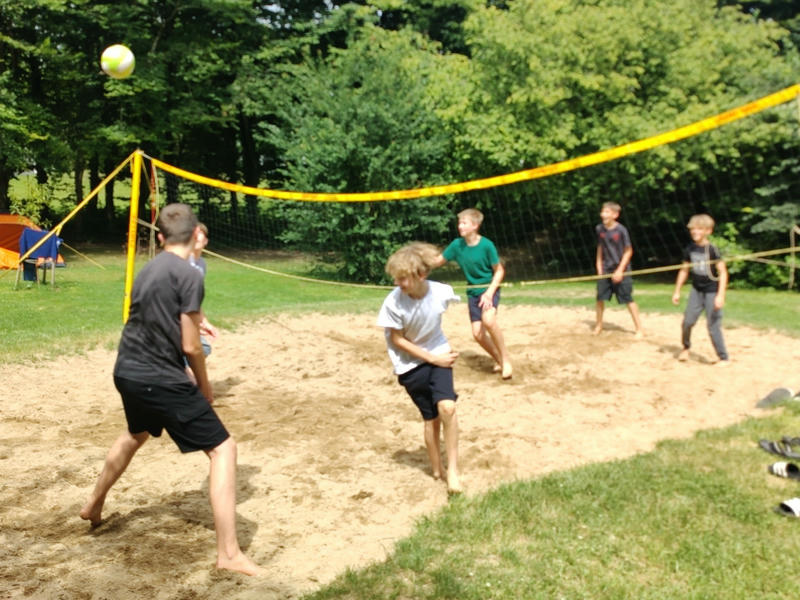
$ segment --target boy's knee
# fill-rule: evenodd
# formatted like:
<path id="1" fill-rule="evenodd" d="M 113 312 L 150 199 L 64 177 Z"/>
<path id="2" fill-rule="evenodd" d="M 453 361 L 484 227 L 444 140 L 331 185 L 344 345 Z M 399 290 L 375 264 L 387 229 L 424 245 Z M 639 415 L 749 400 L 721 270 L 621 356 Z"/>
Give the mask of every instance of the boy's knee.
<path id="1" fill-rule="evenodd" d="M 229 435 L 229 437 L 217 446 L 207 452 L 209 456 L 214 456 L 227 455 L 235 458 L 237 453 L 237 447 L 235 439 Z"/>
<path id="2" fill-rule="evenodd" d="M 455 401 L 451 400 L 442 400 L 437 403 L 437 407 L 440 417 L 444 420 L 449 420 L 455 413 L 456 409 L 456 405 Z"/>

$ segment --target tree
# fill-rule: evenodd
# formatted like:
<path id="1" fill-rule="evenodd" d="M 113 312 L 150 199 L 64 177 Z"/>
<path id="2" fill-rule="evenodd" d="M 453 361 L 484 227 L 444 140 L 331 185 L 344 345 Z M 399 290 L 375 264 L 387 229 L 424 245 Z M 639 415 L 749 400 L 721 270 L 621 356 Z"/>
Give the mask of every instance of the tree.
<path id="1" fill-rule="evenodd" d="M 410 30 L 392 32 L 367 24 L 353 34 L 345 49 L 333 49 L 325 58 L 301 64 L 288 71 L 276 96 L 285 100 L 276 110 L 280 121 L 264 141 L 278 148 L 283 160 L 282 172 L 285 183 L 294 189 L 336 192 L 359 192 L 410 188 L 452 181 L 452 140 L 438 113 L 446 108 L 450 99 L 439 94 L 438 86 L 457 71 L 460 60 L 438 54 L 428 40 Z M 289 242 L 310 230 L 317 249 L 344 249 L 341 276 L 375 280 L 382 277 L 385 258 L 398 243 L 405 241 L 419 222 L 426 222 L 434 232 L 449 228 L 452 218 L 447 204 L 383 203 L 366 205 L 286 207 L 287 229 L 283 236 Z"/>

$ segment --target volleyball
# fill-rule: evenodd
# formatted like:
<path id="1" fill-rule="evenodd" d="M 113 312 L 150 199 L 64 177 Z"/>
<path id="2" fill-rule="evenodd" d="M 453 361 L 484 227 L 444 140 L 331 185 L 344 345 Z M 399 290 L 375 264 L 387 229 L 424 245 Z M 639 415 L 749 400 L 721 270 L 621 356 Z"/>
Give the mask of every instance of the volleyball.
<path id="1" fill-rule="evenodd" d="M 101 67 L 104 72 L 111 77 L 117 79 L 123 79 L 129 77 L 133 71 L 135 66 L 135 57 L 131 50 L 125 46 L 120 44 L 115 44 L 108 47 L 103 51 L 100 61 Z"/>

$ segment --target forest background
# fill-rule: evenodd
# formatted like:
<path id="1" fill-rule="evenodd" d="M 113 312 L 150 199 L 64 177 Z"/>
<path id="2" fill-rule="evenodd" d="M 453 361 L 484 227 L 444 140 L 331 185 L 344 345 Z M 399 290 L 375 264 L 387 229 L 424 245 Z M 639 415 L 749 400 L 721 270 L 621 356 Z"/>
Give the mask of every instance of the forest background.
<path id="1" fill-rule="evenodd" d="M 19 212 L 47 225 L 56 222 L 109 172 L 136 148 L 186 170 L 255 187 L 321 192 L 364 192 L 433 186 L 508 173 L 579 156 L 659 133 L 705 118 L 797 83 L 800 63 L 800 4 L 787 0 L 736 3 L 704 0 L 377 0 L 370 2 L 211 0 L 138 0 L 124 3 L 83 0 L 0 0 L 0 212 Z M 688 140 L 678 152 L 666 145 L 609 172 L 572 178 L 545 198 L 542 211 L 555 221 L 588 206 L 595 215 L 599 200 L 687 187 L 682 181 L 747 181 L 756 194 L 721 194 L 715 211 L 731 223 L 724 233 L 730 243 L 745 251 L 757 237 L 761 248 L 785 246 L 785 234 L 799 219 L 798 107 L 792 104 Z M 408 220 L 416 218 L 451 234 L 453 209 L 464 201 L 442 196 L 426 206 L 390 203 L 358 211 L 349 206 L 315 207 L 280 214 L 280 242 L 288 245 L 313 229 L 319 246 L 352 248 L 349 271 L 377 281 L 388 249 L 409 238 Z M 115 204 L 112 184 L 67 226 L 71 242 L 116 241 L 125 229 L 126 209 Z M 98 60 L 104 46 L 123 42 L 136 53 L 136 70 L 129 80 L 112 80 L 100 72 Z M 261 219 L 264 208 L 255 198 L 231 196 L 229 210 Z M 39 186 L 14 195 L 12 183 L 24 175 L 35 176 Z M 683 198 L 689 212 L 707 208 L 696 189 Z M 778 284 L 753 269 L 736 283 Z M 67 203 L 55 188 L 67 175 L 73 181 Z M 644 215 L 645 229 L 676 215 Z M 509 211 L 509 205 L 483 201 L 484 212 Z M 353 225 L 343 231 L 336 224 L 346 211 Z"/>

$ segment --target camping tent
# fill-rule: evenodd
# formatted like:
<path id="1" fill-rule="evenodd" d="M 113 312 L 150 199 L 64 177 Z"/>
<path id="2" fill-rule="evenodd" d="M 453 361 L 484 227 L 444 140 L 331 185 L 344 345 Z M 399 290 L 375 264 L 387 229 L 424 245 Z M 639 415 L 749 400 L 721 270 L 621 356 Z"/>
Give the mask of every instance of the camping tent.
<path id="1" fill-rule="evenodd" d="M 0 269 L 16 269 L 19 261 L 19 239 L 25 226 L 37 230 L 42 229 L 37 226 L 28 218 L 20 215 L 0 214 Z M 64 266 L 63 258 L 60 255 L 57 262 L 58 266 Z"/>

